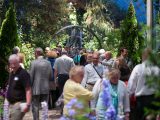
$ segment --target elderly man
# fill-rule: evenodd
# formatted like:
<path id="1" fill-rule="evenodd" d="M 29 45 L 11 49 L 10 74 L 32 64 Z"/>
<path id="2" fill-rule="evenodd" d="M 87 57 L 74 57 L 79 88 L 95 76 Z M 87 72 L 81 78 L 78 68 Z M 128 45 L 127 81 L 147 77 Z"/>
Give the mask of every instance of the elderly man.
<path id="1" fill-rule="evenodd" d="M 16 54 L 20 53 L 20 48 L 17 46 L 13 48 L 12 53 L 12 54 Z"/>
<path id="2" fill-rule="evenodd" d="M 64 98 L 64 107 L 63 112 L 66 117 L 68 115 L 68 111 L 67 104 L 68 103 L 73 99 L 77 99 L 79 101 L 77 102 L 82 102 L 83 104 L 83 108 L 81 109 L 79 109 L 75 107 L 71 106 L 76 112 L 78 114 L 82 115 L 83 113 L 86 114 L 87 106 L 88 106 L 88 102 L 92 99 L 93 99 L 93 93 L 86 89 L 80 84 L 83 78 L 84 74 L 84 70 L 82 66 L 76 66 L 72 68 L 69 73 L 69 77 L 70 79 L 65 83 L 64 90 L 64 94 L 63 92 Z"/>
<path id="3" fill-rule="evenodd" d="M 86 62 L 87 60 L 86 65 L 92 63 L 92 53 L 88 53 L 87 55 L 87 59 Z"/>
<path id="4" fill-rule="evenodd" d="M 31 78 L 32 92 L 33 96 L 32 94 L 32 108 L 33 116 L 34 120 L 39 120 L 39 106 L 41 102 L 42 104 L 42 102 L 47 104 L 48 103 L 49 87 L 49 81 L 52 80 L 53 73 L 52 70 L 50 62 L 45 59 L 44 60 L 43 54 L 43 50 L 40 48 L 36 48 L 35 52 L 35 56 L 36 60 L 32 61 L 30 71 Z"/>
<path id="5" fill-rule="evenodd" d="M 67 56 L 67 51 L 63 50 L 62 52 L 62 56 L 56 59 L 54 66 L 54 74 L 55 80 L 57 80 L 57 76 L 58 77 L 58 81 L 56 81 L 56 85 L 57 83 L 59 91 L 59 96 L 62 94 L 64 85 L 65 83 L 69 78 L 69 72 L 72 67 L 75 66 L 73 59 Z"/>
<path id="6" fill-rule="evenodd" d="M 105 58 L 101 63 L 105 66 L 106 66 L 107 71 L 108 70 L 112 68 L 113 67 L 114 59 L 112 59 L 112 53 L 109 51 L 108 50 L 105 54 Z"/>
<path id="7" fill-rule="evenodd" d="M 6 95 L 8 102 L 9 100 L 10 107 L 9 105 L 10 111 L 10 120 L 22 120 L 26 112 L 29 110 L 31 101 L 31 92 L 30 77 L 26 70 L 22 69 L 19 62 L 19 57 L 15 54 L 14 54 L 9 57 L 9 63 L 11 71 L 9 79 L 9 87 L 7 93 L 7 97 Z"/>
<path id="8" fill-rule="evenodd" d="M 104 69 L 103 65 L 99 63 L 99 54 L 97 53 L 93 53 L 92 59 L 92 63 L 86 65 L 85 68 L 85 72 L 84 77 L 82 83 L 83 86 L 88 89 L 92 91 L 92 89 L 97 80 L 101 79 L 103 78 L 103 74 L 104 70 L 102 69 Z"/>
<path id="9" fill-rule="evenodd" d="M 100 49 L 98 52 L 100 54 L 100 58 L 99 59 L 101 63 L 105 58 L 105 50 L 104 49 Z"/>

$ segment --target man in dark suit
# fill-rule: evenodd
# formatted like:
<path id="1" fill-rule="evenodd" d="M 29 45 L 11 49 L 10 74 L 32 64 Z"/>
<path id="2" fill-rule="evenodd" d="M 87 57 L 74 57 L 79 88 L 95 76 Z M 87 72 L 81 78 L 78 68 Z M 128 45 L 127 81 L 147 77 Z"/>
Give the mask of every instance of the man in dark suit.
<path id="1" fill-rule="evenodd" d="M 31 80 L 32 90 L 32 108 L 33 116 L 34 120 L 39 120 L 39 108 L 40 102 L 42 105 L 42 101 L 43 103 L 45 102 L 47 106 L 48 101 L 49 89 L 49 82 L 52 78 L 53 75 L 51 65 L 45 58 L 44 60 L 43 54 L 43 50 L 40 48 L 36 48 L 35 52 L 35 56 L 36 60 L 32 61 L 30 71 Z"/>

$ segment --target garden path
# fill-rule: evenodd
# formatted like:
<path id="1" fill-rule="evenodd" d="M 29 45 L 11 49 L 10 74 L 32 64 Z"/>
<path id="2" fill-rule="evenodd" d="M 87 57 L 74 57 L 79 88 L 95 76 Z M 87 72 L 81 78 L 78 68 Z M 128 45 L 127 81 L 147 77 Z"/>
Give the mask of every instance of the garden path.
<path id="1" fill-rule="evenodd" d="M 49 116 L 49 119 L 47 120 L 59 120 L 60 116 L 60 111 L 56 109 L 52 110 L 49 110 L 49 114 L 48 112 Z M 33 120 L 32 114 L 31 110 L 30 112 L 28 112 L 25 116 L 23 120 Z M 41 116 L 41 112 L 40 110 L 40 114 Z M 41 119 L 40 118 L 40 120 L 41 120 Z"/>

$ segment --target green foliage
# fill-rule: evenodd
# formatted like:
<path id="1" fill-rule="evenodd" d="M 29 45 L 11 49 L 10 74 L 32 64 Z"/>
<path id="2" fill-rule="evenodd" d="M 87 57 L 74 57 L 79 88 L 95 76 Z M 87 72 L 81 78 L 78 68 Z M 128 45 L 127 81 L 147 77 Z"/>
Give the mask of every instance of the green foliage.
<path id="1" fill-rule="evenodd" d="M 119 46 L 121 38 L 121 36 L 120 29 L 112 29 L 111 31 L 107 33 L 103 43 L 103 48 L 106 50 L 110 50 L 112 53 L 114 57 L 115 55 L 116 57 L 117 53 Z"/>
<path id="2" fill-rule="evenodd" d="M 51 39 L 51 35 L 48 33 L 43 32 L 41 33 L 35 31 L 31 33 L 33 34 L 29 37 L 31 37 L 31 42 L 32 46 L 36 47 L 34 48 L 38 47 L 42 47 L 40 48 L 45 49 L 45 47 L 49 46 L 49 42 Z"/>
<path id="3" fill-rule="evenodd" d="M 147 81 L 149 86 L 155 89 L 156 91 L 155 90 L 155 95 L 158 99 L 160 96 L 160 72 L 159 70 L 159 74 L 158 72 L 156 75 L 154 71 L 151 71 L 151 74 L 146 76 Z M 155 51 L 153 52 L 152 53 L 149 59 L 149 64 L 155 67 L 158 67 L 160 69 L 160 50 L 159 52 Z M 160 114 L 160 110 L 154 110 L 146 109 L 146 113 L 151 113 L 155 115 Z M 153 104 L 158 107 L 160 107 L 160 101 L 156 102 L 153 103 Z"/>
<path id="4" fill-rule="evenodd" d="M 98 40 L 87 32 L 85 32 L 84 36 L 86 36 L 84 39 L 86 46 L 92 47 L 94 49 L 98 48 L 99 49 L 100 47 L 98 43 L 100 43 L 103 49 L 104 48 L 106 50 L 111 50 L 115 55 L 118 50 L 118 48 L 120 43 L 121 37 L 119 29 L 116 29 L 114 28 L 119 26 L 119 22 L 125 17 L 126 13 L 123 9 L 121 9 L 117 6 L 116 6 L 112 0 L 93 0 L 88 3 L 86 8 L 87 10 L 87 11 L 84 16 L 84 25 L 93 30 L 93 32 L 97 35 L 100 40 Z M 91 41 L 93 42 L 88 42 Z"/>
<path id="5" fill-rule="evenodd" d="M 110 51 L 111 51 L 114 57 L 117 55 L 118 48 L 120 43 L 121 36 L 120 35 L 120 30 L 118 29 L 111 29 L 110 31 L 106 31 L 106 33 L 104 33 L 104 35 L 101 40 L 103 49 Z M 85 44 L 85 48 L 92 50 L 97 50 L 98 46 L 97 48 L 98 44 L 97 40 L 94 36 L 93 39 L 91 36 L 92 41 L 88 42 L 90 41 L 86 41 Z M 104 28 L 100 30 L 106 29 Z M 87 32 L 86 34 L 88 34 Z M 101 35 L 102 37 L 102 34 Z"/>
<path id="6" fill-rule="evenodd" d="M 1 25 L 3 17 L 3 2 L 5 1 L 1 0 L 0 1 L 0 25 Z"/>
<path id="7" fill-rule="evenodd" d="M 115 3 L 113 0 L 94 0 L 90 1 L 91 5 L 95 10 L 97 9 L 98 16 L 99 14 L 104 19 L 106 23 L 109 22 L 112 26 L 117 27 L 119 27 L 120 23 L 120 21 L 121 21 L 125 18 L 126 14 L 126 10 L 124 10 L 121 8 L 116 4 Z"/>
<path id="8" fill-rule="evenodd" d="M 27 7 L 28 11 L 27 16 L 26 16 L 31 25 L 31 29 L 30 34 L 31 38 L 30 42 L 33 44 L 34 44 L 43 48 L 46 47 L 51 39 L 53 34 L 60 29 L 63 24 L 61 24 L 67 22 L 67 15 L 66 13 L 68 12 L 65 0 L 44 0 L 40 2 L 33 1 L 28 3 Z"/>
<path id="9" fill-rule="evenodd" d="M 67 11 L 66 6 L 66 2 L 63 0 L 44 0 L 40 2 L 34 2 L 36 1 L 30 2 L 28 4 L 28 18 L 31 22 L 32 26 L 36 31 L 43 32 L 48 32 L 53 35 L 55 31 L 56 31 L 59 26 L 59 25 L 63 25 L 60 23 L 65 20 L 65 15 Z"/>
<path id="10" fill-rule="evenodd" d="M 1 95 L 0 98 L 0 118 L 2 118 L 3 112 L 3 105 L 4 99 Z"/>
<path id="11" fill-rule="evenodd" d="M 160 71 L 159 72 L 155 74 L 155 72 L 153 71 L 151 71 L 151 74 L 146 76 L 147 82 L 149 86 L 154 88 L 156 90 L 155 92 L 155 96 L 158 98 L 160 98 Z M 160 69 L 160 49 L 156 50 L 154 50 L 151 54 L 149 60 L 149 65 L 156 67 L 158 67 Z M 150 110 L 146 109 L 146 113 L 152 113 L 153 115 L 160 114 L 160 110 Z M 153 104 L 159 107 L 160 107 L 160 101 L 156 102 L 153 103 Z M 160 26 L 158 25 L 156 25 L 156 29 L 158 32 L 159 34 L 160 30 Z M 157 39 L 155 40 L 159 42 L 160 36 L 158 33 L 155 39 Z"/>
<path id="12" fill-rule="evenodd" d="M 17 32 L 17 28 L 16 15 L 15 10 L 13 4 L 11 4 L 9 9 L 6 14 L 6 19 L 3 21 L 0 34 L 0 43 L 2 47 L 1 46 L 0 50 L 3 51 L 2 57 L 4 57 L 8 56 L 11 52 L 14 46 L 18 45 L 19 41 Z"/>
<path id="13" fill-rule="evenodd" d="M 105 38 L 107 33 L 113 29 L 111 23 L 106 20 L 106 15 L 105 17 L 102 11 L 102 10 L 104 7 L 104 5 L 98 2 L 94 2 L 94 1 L 89 4 L 88 5 L 87 7 L 87 11 L 84 16 L 85 23 L 84 21 L 84 26 L 90 28 L 88 29 L 92 29 L 95 34 L 96 34 L 99 39 L 97 39 L 93 36 L 87 32 L 84 33 L 84 36 L 86 36 L 84 39 L 85 42 L 93 41 L 92 44 L 93 42 L 96 43 L 92 45 L 94 50 L 94 48 L 103 48 L 103 42 Z"/>
<path id="14" fill-rule="evenodd" d="M 34 50 L 33 46 L 30 45 L 32 44 L 27 43 L 29 44 L 25 43 L 22 43 L 21 48 L 20 46 L 21 51 L 25 56 L 25 64 L 24 62 L 25 69 L 29 69 L 31 61 L 34 60 Z"/>
<path id="15" fill-rule="evenodd" d="M 19 40 L 17 32 L 17 30 L 16 15 L 13 3 L 11 1 L 9 9 L 6 13 L 6 17 L 3 22 L 1 27 L 0 36 L 0 75 L 1 73 L 0 81 L 1 81 L 0 85 L 1 87 L 3 83 L 4 85 L 4 82 L 7 78 L 7 72 L 5 66 L 6 68 L 7 63 L 7 59 L 8 57 L 11 53 L 13 48 L 19 44 Z"/>
<path id="16" fill-rule="evenodd" d="M 135 14 L 135 10 L 133 4 L 131 3 L 128 9 L 128 12 L 126 18 L 122 21 L 121 26 L 121 42 L 119 48 L 124 47 L 128 49 L 128 57 L 133 61 L 134 65 L 138 64 L 139 63 L 141 59 L 140 59 L 141 57 L 140 52 L 143 47 L 144 43 L 144 39 L 143 34 L 145 33 L 141 33 L 139 28 Z"/>

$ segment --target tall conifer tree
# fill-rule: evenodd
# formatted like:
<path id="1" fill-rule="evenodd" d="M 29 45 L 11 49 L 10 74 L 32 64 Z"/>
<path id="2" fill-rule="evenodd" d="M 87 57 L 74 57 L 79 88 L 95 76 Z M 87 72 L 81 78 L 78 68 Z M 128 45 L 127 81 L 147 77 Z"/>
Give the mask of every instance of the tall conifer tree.
<path id="1" fill-rule="evenodd" d="M 134 65 L 138 63 L 139 61 L 140 63 L 140 58 L 139 54 L 141 45 L 141 41 L 143 41 L 138 38 L 140 38 L 139 36 L 138 25 L 136 17 L 135 9 L 134 8 L 133 3 L 131 3 L 128 9 L 127 15 L 126 18 L 122 21 L 120 31 L 121 29 L 121 42 L 120 47 L 124 47 L 128 49 L 128 57 L 133 61 Z"/>
<path id="2" fill-rule="evenodd" d="M 16 16 L 13 0 L 10 0 L 10 6 L 7 12 L 6 13 L 5 19 L 3 21 L 0 32 L 0 86 L 3 86 L 4 83 L 7 78 L 8 74 L 6 68 L 8 61 L 7 63 L 8 56 L 12 53 L 12 49 L 16 46 L 18 45 L 19 41 L 18 37 L 17 28 Z"/>

